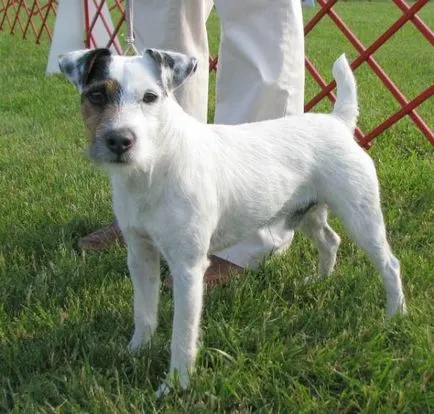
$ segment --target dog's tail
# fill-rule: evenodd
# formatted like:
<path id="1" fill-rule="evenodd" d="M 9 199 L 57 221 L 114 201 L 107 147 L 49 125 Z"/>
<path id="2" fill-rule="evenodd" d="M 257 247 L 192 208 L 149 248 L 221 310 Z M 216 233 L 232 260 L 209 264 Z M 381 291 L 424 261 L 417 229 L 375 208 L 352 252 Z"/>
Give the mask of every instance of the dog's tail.
<path id="1" fill-rule="evenodd" d="M 355 78 L 344 53 L 334 62 L 332 73 L 337 85 L 337 98 L 334 106 L 333 115 L 337 117 L 345 123 L 353 133 L 356 126 L 357 118 L 359 113 L 358 109 L 357 90 Z"/>

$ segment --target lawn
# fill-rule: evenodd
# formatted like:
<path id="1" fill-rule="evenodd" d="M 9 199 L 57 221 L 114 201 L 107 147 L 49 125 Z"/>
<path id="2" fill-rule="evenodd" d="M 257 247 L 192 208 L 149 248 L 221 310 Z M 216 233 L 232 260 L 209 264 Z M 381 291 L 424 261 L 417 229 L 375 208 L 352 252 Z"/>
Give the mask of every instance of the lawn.
<path id="1" fill-rule="evenodd" d="M 112 219 L 109 185 L 105 176 L 91 165 L 82 153 L 86 140 L 79 113 L 79 99 L 72 86 L 59 76 L 44 77 L 48 44 L 38 46 L 0 32 L 0 412 L 118 413 L 135 412 L 203 413 L 208 412 L 434 412 L 434 149 L 407 118 L 378 137 L 370 152 L 377 166 L 382 189 L 382 203 L 391 244 L 401 262 L 409 312 L 408 317 L 389 320 L 384 315 L 385 295 L 377 273 L 361 251 L 347 239 L 340 223 L 333 218 L 333 225 L 343 238 L 334 275 L 326 280 L 308 285 L 302 283 L 305 276 L 316 274 L 317 255 L 311 243 L 299 234 L 287 254 L 269 258 L 256 271 L 248 270 L 227 286 L 214 288 L 206 293 L 201 350 L 190 390 L 171 394 L 158 402 L 153 393 L 168 366 L 172 311 L 171 292 L 163 287 L 159 328 L 151 347 L 133 356 L 125 351 L 132 332 L 132 293 L 123 246 L 114 246 L 102 253 L 83 253 L 76 250 L 76 239 Z M 410 99 L 432 82 L 434 70 L 434 50 L 410 24 L 375 56 Z M 367 45 L 400 14 L 390 1 L 376 2 L 342 2 L 335 8 Z M 357 70 L 361 108 L 360 127 L 367 132 L 398 106 L 365 66 Z M 326 20 L 307 37 L 306 51 L 328 80 L 332 62 L 344 50 L 352 59 L 357 55 Z M 424 103 L 419 111 L 429 125 L 434 128 L 434 99 Z M 215 14 L 209 22 L 211 48 L 215 53 L 218 43 L 218 23 Z M 429 3 L 421 14 L 428 25 L 434 28 L 434 3 Z M 305 97 L 312 97 L 317 88 L 309 77 Z M 326 102 L 314 110 L 331 108 Z"/>

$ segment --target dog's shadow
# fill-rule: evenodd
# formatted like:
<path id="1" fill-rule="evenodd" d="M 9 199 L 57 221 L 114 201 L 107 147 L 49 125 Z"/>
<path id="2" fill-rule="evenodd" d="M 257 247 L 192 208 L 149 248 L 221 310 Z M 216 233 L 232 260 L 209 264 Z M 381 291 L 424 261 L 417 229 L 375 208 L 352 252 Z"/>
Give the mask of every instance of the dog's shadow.
<path id="1" fill-rule="evenodd" d="M 83 219 L 77 219 L 61 225 L 53 222 L 30 229 L 16 229 L 7 236 L 7 241 L 2 243 L 2 256 L 4 261 L 0 269 L 2 271 L 3 295 L 1 302 L 7 314 L 15 314 L 23 306 L 30 306 L 36 299 L 43 308 L 49 304 L 45 299 L 51 302 L 60 297 L 58 306 L 63 306 L 61 292 L 67 288 L 81 289 L 80 282 L 85 282 L 84 266 L 99 262 L 97 256 L 87 255 L 77 250 L 77 242 L 79 238 L 87 234 L 93 229 L 97 228 L 96 224 Z M 125 272 L 125 261 L 120 259 L 123 254 L 121 250 L 112 248 L 109 252 L 101 252 L 100 258 L 112 258 L 109 262 L 112 271 Z M 82 268 L 81 274 L 77 274 L 74 268 Z"/>
<path id="2" fill-rule="evenodd" d="M 31 229 L 17 226 L 12 231 L 7 234 L 2 235 L 2 252 L 7 253 L 17 249 L 21 254 L 38 258 L 44 258 L 52 253 L 52 257 L 58 251 L 59 245 L 66 249 L 73 249 L 77 250 L 77 242 L 79 238 L 88 234 L 99 227 L 98 223 L 87 218 L 77 217 L 68 222 L 60 224 L 54 221 L 48 222 L 43 225 L 36 226 Z"/>
<path id="3" fill-rule="evenodd" d="M 44 405 L 48 402 L 54 406 L 62 403 L 61 397 L 73 393 L 75 387 L 79 386 L 85 389 L 96 381 L 107 391 L 116 389 L 135 388 L 150 392 L 156 388 L 167 367 L 168 351 L 162 344 L 167 343 L 167 338 L 157 337 L 150 347 L 145 347 L 136 354 L 129 353 L 126 348 L 132 328 L 131 316 L 101 308 L 99 313 L 94 314 L 90 320 L 79 317 L 68 317 L 61 323 L 53 327 L 39 327 L 31 332 L 16 335 L 14 339 L 0 342 L 0 364 L 2 376 L 7 382 L 2 398 L 9 400 L 10 408 L 14 407 L 12 394 L 27 394 L 34 402 Z M 101 330 L 101 319 L 105 327 L 112 326 L 112 330 Z M 57 396 L 60 400 L 56 401 Z"/>
<path id="4" fill-rule="evenodd" d="M 60 390 L 68 386 L 63 379 L 79 375 L 82 369 L 100 378 L 107 378 L 108 387 L 113 386 L 110 382 L 115 377 L 122 387 L 133 386 L 141 388 L 155 389 L 167 367 L 168 360 L 169 326 L 165 327 L 165 318 L 161 318 L 159 333 L 153 340 L 152 344 L 133 355 L 126 350 L 133 331 L 132 304 L 132 293 L 126 261 L 126 248 L 118 243 L 100 252 L 82 252 L 77 249 L 77 239 L 100 227 L 96 223 L 78 219 L 57 227 L 54 223 L 25 232 L 15 232 L 2 247 L 5 260 L 0 265 L 2 276 L 2 310 L 6 317 L 5 340 L 0 341 L 0 377 L 6 379 L 4 398 L 12 404 L 12 394 L 24 390 L 35 390 L 33 396 L 37 401 L 45 395 L 62 393 L 41 392 L 41 388 L 56 386 Z M 112 303 L 103 304 L 93 303 L 93 299 L 102 302 L 104 289 L 110 294 Z M 113 303 L 113 293 L 119 290 L 120 304 Z M 166 288 L 162 288 L 164 296 L 171 296 Z M 171 307 L 171 300 L 164 300 L 166 307 Z M 163 271 L 168 271 L 162 263 Z"/>
<path id="5" fill-rule="evenodd" d="M 3 300 L 3 308 L 13 326 L 15 320 L 22 324 L 7 340 L 0 342 L 0 364 L 2 375 L 8 382 L 7 396 L 25 389 L 35 390 L 33 397 L 36 402 L 48 394 L 49 387 L 57 387 L 56 395 L 69 394 L 66 378 L 83 378 L 83 371 L 88 374 L 82 381 L 90 381 L 95 377 L 106 389 L 136 387 L 150 392 L 156 388 L 168 366 L 172 308 L 169 290 L 163 287 L 158 330 L 150 347 L 132 355 L 125 350 L 133 330 L 130 283 L 124 283 L 128 275 L 125 249 L 117 244 L 103 252 L 83 254 L 75 249 L 77 239 L 96 228 L 95 223 L 77 219 L 60 227 L 52 226 L 42 228 L 33 234 L 27 234 L 26 242 L 19 247 L 25 258 L 5 270 L 4 279 L 8 285 L 2 290 L 9 293 Z M 337 290 L 338 283 L 332 279 L 319 280 L 311 285 L 304 285 L 299 262 L 307 262 L 308 272 L 315 272 L 316 254 L 305 247 L 305 242 L 295 241 L 288 254 L 262 263 L 258 270 L 247 270 L 227 285 L 214 288 L 206 293 L 203 323 L 204 330 L 203 341 L 205 351 L 197 363 L 212 367 L 213 359 L 207 350 L 214 349 L 229 350 L 234 347 L 216 330 L 206 328 L 213 326 L 215 320 L 222 325 L 231 324 L 245 334 L 236 347 L 254 358 L 259 343 L 253 334 L 249 334 L 250 311 L 255 305 L 254 296 L 259 297 L 263 294 L 277 298 L 288 306 L 305 307 L 312 311 L 312 316 L 306 313 L 279 327 L 279 335 L 288 337 L 299 332 L 319 342 L 347 326 L 350 331 L 356 332 L 355 320 L 362 319 L 356 314 L 363 306 L 364 298 L 353 298 L 354 282 L 344 284 Z M 69 314 L 71 300 L 83 301 L 82 307 L 92 302 L 88 297 L 95 293 L 95 301 L 103 289 L 112 292 L 117 289 L 130 289 L 119 296 L 128 297 L 128 301 L 89 306 L 90 312 L 87 318 L 80 306 L 72 307 L 73 311 Z M 26 328 L 17 318 L 24 309 L 24 314 L 30 311 L 29 320 L 38 321 L 36 326 Z M 43 309 L 58 310 L 58 320 L 53 322 Z M 239 311 L 240 298 L 246 298 L 246 311 Z M 319 306 L 318 299 L 326 290 L 331 292 Z M 26 261 L 33 254 L 35 259 L 30 267 Z M 48 237 L 42 246 L 41 241 L 47 233 L 57 237 Z M 341 325 L 336 329 L 336 318 L 341 319 Z M 16 242 L 23 239 L 23 235 L 17 235 Z M 251 332 L 260 330 L 253 326 Z M 263 323 L 256 318 L 258 326 Z M 380 304 L 378 312 L 383 312 Z"/>

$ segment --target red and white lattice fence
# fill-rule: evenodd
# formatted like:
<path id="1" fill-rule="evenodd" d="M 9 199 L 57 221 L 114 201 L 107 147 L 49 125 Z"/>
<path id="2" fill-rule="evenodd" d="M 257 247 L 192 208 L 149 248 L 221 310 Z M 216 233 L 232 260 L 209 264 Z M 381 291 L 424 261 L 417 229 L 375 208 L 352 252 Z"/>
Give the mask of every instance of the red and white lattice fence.
<path id="1" fill-rule="evenodd" d="M 417 0 L 411 7 L 403 0 L 392 0 L 404 14 L 397 20 L 372 43 L 367 48 L 361 42 L 333 9 L 333 6 L 338 0 L 316 0 L 322 8 L 305 26 L 305 35 L 307 35 L 324 16 L 328 15 L 360 55 L 350 64 L 353 70 L 359 67 L 361 63 L 366 62 L 398 102 L 401 108 L 367 134 L 363 134 L 360 129 L 356 131 L 356 135 L 361 145 L 366 147 L 377 136 L 406 115 L 410 116 L 418 128 L 434 146 L 434 134 L 414 109 L 434 94 L 434 83 L 416 97 L 409 101 L 374 58 L 373 54 L 403 26 L 406 22 L 410 21 L 434 47 L 434 33 L 416 14 L 429 0 Z M 334 102 L 335 97 L 332 91 L 336 85 L 334 81 L 326 83 L 306 56 L 306 67 L 320 86 L 322 90 L 304 106 L 307 112 L 326 96 Z"/>
<path id="2" fill-rule="evenodd" d="M 368 147 L 373 139 L 402 118 L 407 115 L 430 143 L 434 146 L 434 134 L 415 109 L 434 94 L 434 84 L 432 84 L 411 100 L 407 98 L 373 56 L 403 25 L 410 22 L 423 36 L 434 47 L 434 33 L 422 20 L 417 14 L 430 0 L 417 0 L 409 4 L 404 0 L 392 0 L 403 14 L 374 41 L 368 46 L 364 45 L 336 12 L 333 7 L 338 0 L 317 0 L 320 9 L 305 26 L 305 35 L 309 34 L 312 30 L 324 17 L 328 16 L 356 50 L 358 55 L 351 63 L 352 70 L 356 70 L 362 63 L 366 63 L 389 91 L 401 107 L 368 133 L 363 132 L 358 128 L 355 135 L 363 147 Z M 57 2 L 53 0 L 0 0 L 0 31 L 12 34 L 20 34 L 24 38 L 28 38 L 31 33 L 38 44 L 44 35 L 51 41 L 51 32 L 50 28 L 53 23 L 56 12 Z M 118 53 L 122 53 L 122 47 L 118 40 L 118 36 L 125 22 L 124 0 L 82 0 L 84 7 L 85 32 L 83 42 L 85 47 L 114 47 Z M 309 111 L 319 103 L 323 98 L 328 97 L 334 103 L 335 97 L 333 91 L 336 85 L 334 81 L 327 83 L 312 63 L 310 59 L 306 57 L 306 68 L 320 87 L 320 92 L 306 103 L 305 110 Z M 107 30 L 108 40 L 105 45 L 99 44 L 95 38 L 94 32 L 97 22 Z M 210 71 L 217 70 L 218 58 L 210 57 Z M 112 22 L 108 22 L 103 12 L 103 7 L 109 7 Z"/>
<path id="3" fill-rule="evenodd" d="M 0 31 L 6 32 L 13 34 L 20 33 L 25 40 L 29 35 L 33 35 L 37 44 L 45 35 L 50 41 L 52 37 L 51 29 L 52 23 L 48 21 L 50 16 L 53 21 L 55 19 L 57 2 L 54 0 L 50 1 L 36 0 L 27 1 L 21 0 L 0 0 Z"/>

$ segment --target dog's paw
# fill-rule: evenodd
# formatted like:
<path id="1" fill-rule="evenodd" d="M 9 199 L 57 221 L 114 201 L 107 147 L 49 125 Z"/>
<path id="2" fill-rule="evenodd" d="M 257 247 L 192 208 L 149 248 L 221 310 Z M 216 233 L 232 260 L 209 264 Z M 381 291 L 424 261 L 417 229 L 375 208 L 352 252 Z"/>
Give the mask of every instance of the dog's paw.
<path id="1" fill-rule="evenodd" d="M 391 317 L 395 315 L 405 315 L 408 313 L 406 304 L 405 300 L 403 296 L 399 296 L 394 300 L 388 301 L 386 311 L 388 316 Z"/>
<path id="2" fill-rule="evenodd" d="M 144 346 L 149 344 L 150 342 L 150 337 L 149 335 L 145 335 L 141 332 L 139 332 L 135 331 L 132 338 L 127 347 L 129 352 L 133 353 L 137 352 Z"/>
<path id="3" fill-rule="evenodd" d="M 304 277 L 303 281 L 302 282 L 303 285 L 311 285 L 315 283 L 316 283 L 322 279 L 320 276 L 316 275 L 311 275 L 313 276 L 308 276 Z"/>
<path id="4" fill-rule="evenodd" d="M 163 397 L 169 393 L 171 389 L 170 385 L 168 383 L 164 382 L 161 384 L 160 385 L 155 393 L 156 398 L 158 399 Z"/>
<path id="5" fill-rule="evenodd" d="M 172 390 L 180 391 L 184 391 L 188 388 L 189 384 L 189 376 L 187 372 L 181 373 L 177 370 L 172 370 L 166 377 L 164 381 L 159 386 L 155 394 L 158 399 L 168 394 Z"/>

